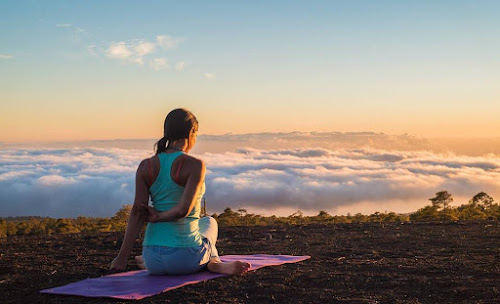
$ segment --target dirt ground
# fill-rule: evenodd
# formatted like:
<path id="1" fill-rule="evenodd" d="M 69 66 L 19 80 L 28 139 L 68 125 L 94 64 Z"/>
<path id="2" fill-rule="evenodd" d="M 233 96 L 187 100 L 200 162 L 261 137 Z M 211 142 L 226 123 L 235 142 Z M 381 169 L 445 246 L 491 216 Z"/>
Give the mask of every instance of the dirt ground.
<path id="1" fill-rule="evenodd" d="M 133 303 L 500 303 L 500 222 L 462 223 L 452 223 L 330 224 L 326 225 L 255 227 L 228 227 L 220 229 L 219 254 L 253 254 L 258 253 L 304 255 L 311 255 L 311 259 L 298 263 L 265 268 L 248 273 L 243 276 L 221 278 L 187 286 L 145 299 Z M 62 235 L 46 237 L 16 237 L 2 240 L 0 246 L 0 303 L 132 303 L 127 301 L 102 298 L 92 298 L 39 294 L 39 290 L 107 274 L 110 263 L 117 253 L 124 233 Z M 140 239 L 133 254 L 140 254 Z M 129 270 L 137 269 L 131 257 Z"/>

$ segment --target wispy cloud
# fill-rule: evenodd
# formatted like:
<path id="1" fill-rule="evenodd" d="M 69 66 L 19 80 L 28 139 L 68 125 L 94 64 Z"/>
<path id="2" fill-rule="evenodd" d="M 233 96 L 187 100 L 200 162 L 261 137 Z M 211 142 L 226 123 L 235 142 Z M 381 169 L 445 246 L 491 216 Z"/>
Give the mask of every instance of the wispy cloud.
<path id="1" fill-rule="evenodd" d="M 106 51 L 108 57 L 114 59 L 126 59 L 130 58 L 133 54 L 133 51 L 124 43 L 126 42 L 118 42 L 110 45 L 108 49 Z"/>
<path id="2" fill-rule="evenodd" d="M 206 79 L 210 80 L 214 78 L 215 76 L 215 74 L 211 73 L 205 73 L 204 76 Z"/>
<path id="3" fill-rule="evenodd" d="M 165 50 L 173 49 L 174 48 L 179 47 L 177 46 L 185 40 L 182 38 L 178 38 L 170 36 L 164 35 L 159 35 L 156 37 L 156 41 L 159 46 Z"/>
<path id="4" fill-rule="evenodd" d="M 80 27 L 73 27 L 72 25 L 72 40 L 77 43 L 82 43 L 83 41 L 87 41 L 91 36 L 89 32 L 86 30 Z"/>
<path id="5" fill-rule="evenodd" d="M 429 203 L 428 198 L 438 191 L 446 189 L 454 195 L 457 203 L 464 203 L 479 191 L 485 191 L 497 199 L 500 194 L 500 160 L 495 156 L 474 157 L 435 153 L 427 151 L 395 151 L 366 148 L 358 149 L 330 149 L 317 148 L 261 150 L 246 148 L 235 152 L 209 153 L 197 155 L 207 163 L 206 196 L 210 212 L 220 212 L 226 207 L 265 210 L 268 214 L 279 208 L 289 208 L 314 212 L 325 210 L 334 213 L 339 210 L 355 211 L 354 207 L 363 204 L 370 204 L 371 208 L 356 211 L 372 212 L 376 210 L 413 211 Z M 135 171 L 140 160 L 151 155 L 151 151 L 110 148 L 79 148 L 75 149 L 42 149 L 32 150 L 22 149 L 0 150 L 0 214 L 4 215 L 93 216 L 110 216 L 123 204 L 133 202 Z M 388 208 L 387 202 L 398 202 L 393 209 Z"/>
<path id="6" fill-rule="evenodd" d="M 158 71 L 170 68 L 168 62 L 166 58 L 154 58 L 151 63 L 152 66 L 154 70 Z"/>
<path id="7" fill-rule="evenodd" d="M 60 24 L 56 24 L 56 27 L 72 27 L 72 24 L 66 23 L 62 23 Z"/>
<path id="8" fill-rule="evenodd" d="M 91 44 L 93 45 L 88 45 L 87 48 L 88 53 L 93 56 L 98 56 L 98 54 L 96 50 L 97 45 Z"/>
<path id="9" fill-rule="evenodd" d="M 106 49 L 106 56 L 111 59 L 118 60 L 124 63 L 131 63 L 141 65 L 143 65 L 148 56 L 159 52 L 161 53 L 169 49 L 177 47 L 184 39 L 167 36 L 157 36 L 156 40 L 153 42 L 145 40 L 132 40 L 128 42 L 122 41 L 111 43 Z M 170 68 L 167 58 L 163 57 L 158 57 L 156 58 L 150 59 L 152 69 L 158 71 Z M 184 62 L 180 62 L 175 65 L 175 69 L 179 71 L 184 69 Z"/>
<path id="10" fill-rule="evenodd" d="M 134 50 L 137 55 L 137 56 L 142 57 L 149 54 L 153 52 L 155 48 L 155 44 L 148 42 L 140 41 L 142 42 L 140 42 L 134 46 Z"/>
<path id="11" fill-rule="evenodd" d="M 12 55 L 4 54 L 0 54 L 0 59 L 12 59 L 13 57 Z"/>
<path id="12" fill-rule="evenodd" d="M 185 66 L 185 62 L 177 62 L 175 65 L 175 70 L 180 71 L 184 70 Z"/>

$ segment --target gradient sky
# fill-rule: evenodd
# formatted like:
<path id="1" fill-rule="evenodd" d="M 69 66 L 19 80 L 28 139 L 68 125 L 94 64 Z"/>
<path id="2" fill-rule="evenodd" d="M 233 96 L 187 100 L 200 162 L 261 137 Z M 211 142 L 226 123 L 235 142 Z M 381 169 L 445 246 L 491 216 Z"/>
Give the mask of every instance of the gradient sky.
<path id="1" fill-rule="evenodd" d="M 200 133 L 207 134 L 242 133 L 272 131 L 372 131 L 394 134 L 408 133 L 432 137 L 500 137 L 500 1 L 220 1 L 4 1 L 0 5 L 0 141 L 30 141 L 161 137 L 163 118 L 174 107 L 185 107 L 193 111 L 200 121 Z"/>

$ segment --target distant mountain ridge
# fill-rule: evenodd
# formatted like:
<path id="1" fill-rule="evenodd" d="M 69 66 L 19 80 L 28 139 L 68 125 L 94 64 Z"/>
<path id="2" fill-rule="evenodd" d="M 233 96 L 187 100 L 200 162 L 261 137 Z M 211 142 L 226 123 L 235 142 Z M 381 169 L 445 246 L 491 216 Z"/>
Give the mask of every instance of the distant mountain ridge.
<path id="1" fill-rule="evenodd" d="M 387 150 L 402 150 L 406 151 L 425 150 L 436 152 L 449 152 L 472 156 L 478 156 L 491 153 L 500 155 L 500 138 L 428 138 L 417 135 L 405 133 L 401 134 L 388 134 L 381 132 L 366 131 L 348 132 L 333 131 L 329 132 L 310 132 L 295 131 L 291 132 L 268 132 L 235 134 L 230 132 L 225 134 L 202 134 L 198 136 L 198 143 L 192 152 L 198 154 L 207 152 L 216 153 L 232 151 L 242 148 L 269 149 L 277 149 L 294 147 L 302 148 L 348 149 L 369 148 Z M 120 139 L 44 142 L 16 143 L 0 142 L 0 150 L 26 148 L 30 149 L 45 148 L 88 148 L 86 147 L 132 149 L 153 151 L 154 146 L 158 139 L 152 138 L 142 139 Z"/>

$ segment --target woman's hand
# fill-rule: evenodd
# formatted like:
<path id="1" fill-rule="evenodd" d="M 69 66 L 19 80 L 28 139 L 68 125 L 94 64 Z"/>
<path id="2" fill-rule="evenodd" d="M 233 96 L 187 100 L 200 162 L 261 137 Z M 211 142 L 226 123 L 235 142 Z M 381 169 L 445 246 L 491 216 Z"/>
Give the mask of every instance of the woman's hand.
<path id="1" fill-rule="evenodd" d="M 128 260 L 117 257 L 112 261 L 110 268 L 110 271 L 115 272 L 120 272 L 125 271 L 127 262 L 127 261 Z"/>
<path id="2" fill-rule="evenodd" d="M 145 207 L 147 212 L 146 217 L 146 221 L 148 222 L 155 223 L 159 221 L 160 217 L 160 212 L 155 209 L 154 208 L 154 207 L 148 205 L 148 206 Z"/>

